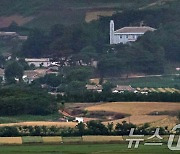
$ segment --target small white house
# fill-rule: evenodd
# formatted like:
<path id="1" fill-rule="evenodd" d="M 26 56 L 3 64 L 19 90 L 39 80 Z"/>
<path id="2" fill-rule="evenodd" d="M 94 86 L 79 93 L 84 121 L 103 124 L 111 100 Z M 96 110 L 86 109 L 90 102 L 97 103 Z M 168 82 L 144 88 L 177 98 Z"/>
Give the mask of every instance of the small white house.
<path id="1" fill-rule="evenodd" d="M 84 122 L 83 117 L 76 117 L 75 120 L 76 121 L 79 123 L 83 122 L 82 123 Z"/>
<path id="2" fill-rule="evenodd" d="M 120 29 L 116 30 L 114 30 L 114 22 L 112 19 L 110 22 L 110 44 L 117 44 L 121 43 L 125 44 L 131 42 L 135 42 L 138 38 L 139 37 L 145 34 L 146 32 L 150 31 L 154 31 L 157 30 L 148 26 L 132 27 L 124 27 Z"/>
<path id="3" fill-rule="evenodd" d="M 34 65 L 36 67 L 42 67 L 40 66 L 44 67 L 48 67 L 52 64 L 51 63 L 49 58 L 38 58 L 40 59 L 36 58 L 33 59 L 29 58 L 25 58 L 25 60 L 28 64 L 29 65 Z"/>

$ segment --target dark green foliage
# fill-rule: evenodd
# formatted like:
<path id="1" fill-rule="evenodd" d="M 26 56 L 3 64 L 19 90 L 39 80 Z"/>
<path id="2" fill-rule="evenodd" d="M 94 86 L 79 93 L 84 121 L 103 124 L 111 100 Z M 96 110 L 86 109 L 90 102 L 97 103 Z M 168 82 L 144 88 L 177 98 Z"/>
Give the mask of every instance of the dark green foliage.
<path id="1" fill-rule="evenodd" d="M 102 93 L 92 92 L 88 91 L 84 91 L 83 95 L 79 93 L 73 94 L 68 94 L 64 96 L 58 96 L 59 101 L 60 100 L 64 100 L 66 102 L 102 102 L 110 102 L 133 101 L 138 101 L 142 102 L 146 101 L 151 102 L 180 102 L 180 97 L 179 93 L 150 93 L 146 95 L 145 94 L 137 93 L 139 94 L 126 92 L 124 93 Z"/>
<path id="2" fill-rule="evenodd" d="M 89 67 L 72 67 L 70 70 L 69 68 L 65 74 L 66 78 L 66 80 L 69 82 L 74 81 L 87 82 L 90 77 L 92 76 L 92 72 L 93 70 Z"/>
<path id="3" fill-rule="evenodd" d="M 76 126 L 78 130 L 80 136 L 84 135 L 85 133 L 85 124 L 81 122 L 80 123 L 79 122 L 77 126 Z"/>
<path id="4" fill-rule="evenodd" d="M 112 123 L 107 126 L 98 121 L 90 121 L 86 124 L 80 123 L 74 128 L 61 128 L 53 126 L 49 127 L 43 126 L 27 126 L 7 127 L 1 127 L 0 130 L 0 136 L 2 137 L 6 137 L 23 136 L 23 143 L 25 143 L 42 142 L 42 138 L 39 137 L 42 136 L 61 136 L 66 137 L 71 136 L 94 135 L 121 135 L 128 136 L 131 129 L 131 128 L 135 128 L 135 130 L 134 134 L 139 135 L 153 135 L 156 128 L 151 127 L 147 124 L 141 125 L 143 126 L 137 127 L 136 125 L 123 121 L 121 124 L 119 123 L 116 124 L 115 128 L 113 128 L 113 123 Z M 166 129 L 161 127 L 160 130 L 159 134 L 162 135 L 166 135 L 170 132 Z M 69 141 L 70 143 L 70 138 L 64 138 L 67 142 Z M 76 137 L 77 141 L 82 141 L 81 138 L 77 138 Z"/>
<path id="5" fill-rule="evenodd" d="M 5 71 L 5 75 L 7 82 L 14 82 L 16 77 L 18 79 L 19 79 L 21 82 L 24 70 L 23 66 L 19 63 L 15 61 L 13 61 L 11 62 L 6 66 Z"/>
<path id="6" fill-rule="evenodd" d="M 87 133 L 90 135 L 104 135 L 108 134 L 108 130 L 105 125 L 104 125 L 99 121 L 89 121 L 87 124 Z"/>
<path id="7" fill-rule="evenodd" d="M 3 137 L 10 137 L 19 136 L 20 134 L 20 133 L 17 127 L 1 127 L 0 130 L 0 136 Z"/>
<path id="8" fill-rule="evenodd" d="M 63 81 L 63 77 L 59 75 L 52 74 L 48 74 L 43 77 L 37 80 L 42 84 L 46 84 L 53 87 L 58 87 Z"/>
<path id="9" fill-rule="evenodd" d="M 37 58 L 42 56 L 46 54 L 47 54 L 49 41 L 47 36 L 41 31 L 37 29 L 36 29 L 32 31 L 29 36 L 27 41 L 23 44 L 22 51 L 23 56 L 30 57 L 35 57 Z"/>
<path id="10" fill-rule="evenodd" d="M 23 87 L 17 87 L 1 88 L 0 91 L 0 115 L 19 115 L 26 114 L 41 115 L 45 115 L 53 113 L 57 111 L 57 105 L 53 97 L 52 97 L 45 92 L 41 90 L 36 87 L 29 88 L 29 87 L 26 88 L 22 86 Z"/>

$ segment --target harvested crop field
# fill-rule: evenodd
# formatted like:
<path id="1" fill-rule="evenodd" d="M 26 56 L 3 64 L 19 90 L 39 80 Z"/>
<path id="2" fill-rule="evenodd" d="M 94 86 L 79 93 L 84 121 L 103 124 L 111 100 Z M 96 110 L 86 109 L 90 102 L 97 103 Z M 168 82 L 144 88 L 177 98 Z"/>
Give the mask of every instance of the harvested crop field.
<path id="1" fill-rule="evenodd" d="M 75 122 L 52 122 L 42 121 L 39 121 L 35 122 L 24 122 L 14 123 L 4 124 L 0 124 L 0 127 L 7 126 L 45 126 L 49 127 L 53 126 L 62 127 L 74 127 L 78 124 Z"/>
<path id="2" fill-rule="evenodd" d="M 170 103 L 153 102 L 113 102 L 111 103 L 106 103 L 98 105 L 87 107 L 86 110 L 91 111 L 107 111 L 124 113 L 134 115 L 146 115 L 152 112 L 167 111 L 175 111 L 180 110 L 180 103 L 174 103 L 168 102 Z"/>
<path id="3" fill-rule="evenodd" d="M 123 140 L 122 136 L 83 136 L 83 141 L 86 142 L 106 142 L 119 141 L 123 141 Z"/>
<path id="4" fill-rule="evenodd" d="M 42 137 L 43 143 L 61 143 L 62 141 L 62 137 L 58 136 L 54 136 L 52 137 Z"/>
<path id="5" fill-rule="evenodd" d="M 3 144 L 22 144 L 22 138 L 20 137 L 0 137 L 0 145 Z"/>
<path id="6" fill-rule="evenodd" d="M 174 103 L 168 102 L 170 103 L 152 102 L 115 102 L 111 103 L 106 103 L 92 106 L 85 108 L 85 110 L 92 111 L 107 111 L 120 113 L 129 114 L 132 116 L 128 117 L 122 119 L 110 121 L 109 122 L 114 122 L 114 124 L 119 123 L 120 123 L 125 120 L 125 121 L 130 122 L 135 124 L 152 123 L 157 126 L 158 122 L 162 121 L 166 121 L 166 123 L 161 123 L 160 126 L 166 124 L 166 126 L 172 125 L 171 126 L 171 127 L 176 123 L 176 119 L 175 117 L 173 118 L 168 115 L 169 114 L 160 115 L 158 114 L 164 111 L 172 111 L 176 112 L 176 111 L 180 110 L 180 104 L 178 103 Z M 152 113 L 156 113 L 156 115 L 149 115 Z M 108 122 L 105 122 L 105 124 L 108 123 Z M 171 119 L 171 120 L 168 119 L 172 118 Z"/>

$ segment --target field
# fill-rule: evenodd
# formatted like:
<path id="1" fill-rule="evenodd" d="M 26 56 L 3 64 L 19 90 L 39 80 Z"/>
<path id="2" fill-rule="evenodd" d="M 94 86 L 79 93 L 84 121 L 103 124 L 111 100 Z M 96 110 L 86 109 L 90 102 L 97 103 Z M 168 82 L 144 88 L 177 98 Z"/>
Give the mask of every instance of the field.
<path id="1" fill-rule="evenodd" d="M 113 122 L 115 126 L 115 124 L 124 121 L 130 122 L 139 125 L 146 123 L 150 123 L 153 127 L 161 126 L 163 127 L 168 126 L 170 130 L 177 122 L 176 116 L 180 108 L 180 104 L 171 102 L 112 102 L 110 103 L 66 103 L 66 113 L 73 117 L 84 117 L 84 122 L 91 120 L 101 120 L 104 124 L 108 124 L 109 122 Z M 56 115 L 44 116 L 25 116 L 19 117 L 21 116 L 0 117 L 0 126 L 36 126 L 36 125 L 41 126 L 45 126 L 70 127 L 74 127 L 78 124 L 75 122 L 62 122 L 58 121 L 58 117 L 62 117 L 61 113 Z"/>
<path id="2" fill-rule="evenodd" d="M 109 10 L 113 11 L 126 9 L 137 8 L 141 8 L 149 6 L 152 4 L 159 4 L 153 2 L 161 1 L 159 0 L 120 0 L 122 1 L 116 0 L 93 0 L 89 1 L 79 0 L 43 0 L 38 0 L 34 1 L 30 0 L 26 0 L 26 3 L 24 3 L 24 0 L 1 0 L 0 11 L 0 26 L 7 26 L 13 21 L 17 22 L 20 25 L 26 25 L 30 27 L 47 28 L 55 24 L 63 24 L 68 25 L 77 23 L 81 23 L 85 21 L 89 21 L 92 19 L 96 19 L 100 11 L 100 15 L 108 16 L 111 14 Z M 166 1 L 168 0 L 160 0 L 162 1 Z M 89 12 L 92 14 L 89 16 Z"/>
<path id="3" fill-rule="evenodd" d="M 180 152 L 178 151 L 170 151 L 167 147 L 166 145 L 160 146 L 147 146 L 139 145 L 141 146 L 137 149 L 128 149 L 127 147 L 128 143 L 126 144 L 95 144 L 75 145 L 31 145 L 11 146 L 1 146 L 0 149 L 0 154 L 25 154 L 36 154 L 34 153 L 42 154 L 50 154 L 55 153 L 60 154 L 58 153 L 67 154 L 86 154 L 99 153 L 108 154 L 162 154 L 177 154 Z"/>
<path id="4" fill-rule="evenodd" d="M 172 75 L 169 75 L 165 76 L 156 76 L 142 77 L 134 78 L 136 77 L 126 79 L 118 78 L 109 79 L 110 81 L 116 85 L 118 84 L 119 85 L 131 85 L 131 86 L 136 88 L 138 87 L 145 88 L 143 87 L 156 88 L 175 88 L 176 86 L 180 86 L 180 77 Z M 173 73 L 177 73 L 179 72 L 175 72 Z M 174 69 L 175 71 L 175 66 Z"/>
<path id="5" fill-rule="evenodd" d="M 112 121 L 115 124 L 119 122 L 125 121 L 133 123 L 139 125 L 139 124 L 148 123 L 152 123 L 157 126 L 159 125 L 163 126 L 167 126 L 171 127 L 175 125 L 177 121 L 175 117 L 170 117 L 168 113 L 173 112 L 178 112 L 176 111 L 180 110 L 180 106 L 179 103 L 174 103 L 168 102 L 170 103 L 154 102 L 115 102 L 111 103 L 105 103 L 97 105 L 86 107 L 85 110 L 92 111 L 105 111 L 121 113 L 128 114 L 132 116 L 121 119 Z M 105 123 L 105 124 L 109 122 L 110 121 L 106 122 Z M 160 122 L 163 121 L 163 123 Z"/>
<path id="6" fill-rule="evenodd" d="M 41 121 L 37 121 L 33 122 L 29 121 L 30 122 L 24 122 L 12 123 L 0 124 L 0 127 L 5 126 L 45 126 L 49 127 L 54 126 L 62 128 L 65 127 L 74 127 L 78 124 L 75 122 L 53 122 Z"/>
<path id="7" fill-rule="evenodd" d="M 33 115 L 28 115 L 12 116 L 0 116 L 0 124 L 7 123 L 14 123 L 28 121 L 58 121 L 59 118 L 62 117 L 59 113 L 55 113 L 57 114 L 46 115 L 48 116 Z"/>

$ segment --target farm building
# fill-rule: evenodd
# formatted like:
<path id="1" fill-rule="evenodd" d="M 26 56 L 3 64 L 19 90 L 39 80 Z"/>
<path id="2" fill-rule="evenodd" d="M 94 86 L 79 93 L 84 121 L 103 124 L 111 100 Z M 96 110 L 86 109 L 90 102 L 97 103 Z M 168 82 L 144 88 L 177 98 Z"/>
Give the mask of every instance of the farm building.
<path id="1" fill-rule="evenodd" d="M 112 93 L 122 93 L 126 91 L 131 92 L 135 92 L 136 90 L 129 85 L 130 86 L 117 85 L 116 87 L 112 89 Z"/>
<path id="2" fill-rule="evenodd" d="M 87 90 L 99 92 L 102 92 L 102 88 L 103 89 L 101 85 L 86 85 Z"/>
<path id="3" fill-rule="evenodd" d="M 134 27 L 124 27 L 115 31 L 114 28 L 114 22 L 112 19 L 110 22 L 110 44 L 117 44 L 121 43 L 125 44 L 131 42 L 135 42 L 138 38 L 139 37 L 145 34 L 146 32 L 150 31 L 154 31 L 157 30 L 151 27 L 146 26 Z"/>

